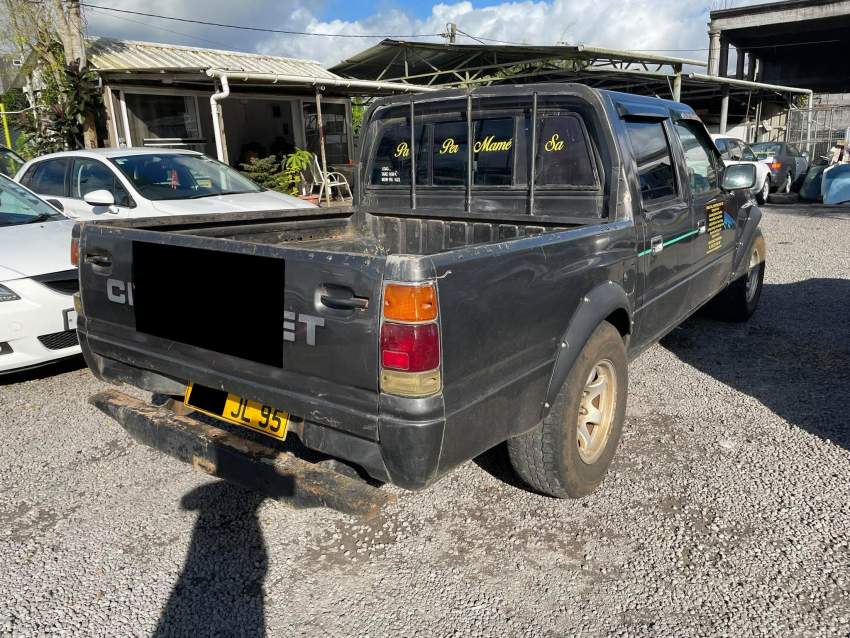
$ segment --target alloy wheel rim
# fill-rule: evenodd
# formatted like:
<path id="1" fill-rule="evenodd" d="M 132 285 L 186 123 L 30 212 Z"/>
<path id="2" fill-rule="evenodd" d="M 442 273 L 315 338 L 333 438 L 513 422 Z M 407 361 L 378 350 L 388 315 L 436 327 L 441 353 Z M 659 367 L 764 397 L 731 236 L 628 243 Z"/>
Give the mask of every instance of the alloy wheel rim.
<path id="1" fill-rule="evenodd" d="M 769 196 L 770 187 L 769 182 L 767 179 L 765 179 L 762 190 L 762 199 L 766 201 Z"/>
<path id="2" fill-rule="evenodd" d="M 606 359 L 598 362 L 591 370 L 581 396 L 577 427 L 577 442 L 579 455 L 582 461 L 588 464 L 594 463 L 604 451 L 611 432 L 616 406 L 617 384 L 614 365 Z"/>
<path id="3" fill-rule="evenodd" d="M 746 299 L 748 303 L 752 302 L 758 287 L 758 273 L 760 265 L 760 256 L 758 250 L 754 249 L 751 255 L 747 277 L 746 286 Z"/>

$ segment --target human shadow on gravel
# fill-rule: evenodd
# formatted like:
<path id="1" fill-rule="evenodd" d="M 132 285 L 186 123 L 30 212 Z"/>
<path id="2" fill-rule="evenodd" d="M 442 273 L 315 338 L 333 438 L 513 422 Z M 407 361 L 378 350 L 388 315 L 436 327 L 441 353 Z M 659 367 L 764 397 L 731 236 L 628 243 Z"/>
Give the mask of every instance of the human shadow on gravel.
<path id="1" fill-rule="evenodd" d="M 173 588 L 153 635 L 154 638 L 224 636 L 260 637 L 266 635 L 263 583 L 268 569 L 268 555 L 258 518 L 258 509 L 266 496 L 220 481 L 203 485 L 186 494 L 181 501 L 181 507 L 187 510 L 198 510 L 198 515 L 183 569 Z"/>
<path id="2" fill-rule="evenodd" d="M 739 391 L 753 397 L 791 424 L 850 450 L 850 316 L 850 280 L 818 278 L 787 284 L 765 284 L 757 311 L 747 324 L 724 323 L 707 318 L 707 313 L 698 314 L 662 340 L 661 344 L 686 363 Z M 728 419 L 737 419 L 743 438 L 752 426 L 749 413 L 734 413 L 735 406 L 729 406 Z"/>

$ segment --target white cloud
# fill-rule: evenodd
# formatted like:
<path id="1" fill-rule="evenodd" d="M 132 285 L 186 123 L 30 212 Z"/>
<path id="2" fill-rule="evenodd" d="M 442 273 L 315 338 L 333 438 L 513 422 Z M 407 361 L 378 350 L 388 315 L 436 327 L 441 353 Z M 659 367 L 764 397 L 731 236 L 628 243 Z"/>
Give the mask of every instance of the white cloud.
<path id="1" fill-rule="evenodd" d="M 127 0 L 119 6 L 125 9 L 225 23 L 263 26 L 290 30 L 344 34 L 404 35 L 442 32 L 448 22 L 455 22 L 461 30 L 478 37 L 533 44 L 577 43 L 623 49 L 667 49 L 668 54 L 699 59 L 706 58 L 708 12 L 705 0 L 565 0 L 504 2 L 495 6 L 477 8 L 469 1 L 433 4 L 429 16 L 420 19 L 396 7 L 378 8 L 371 15 L 356 21 L 318 19 L 322 4 L 306 0 L 251 0 L 235 3 L 204 0 Z M 313 59 L 331 65 L 377 42 L 370 38 L 325 38 L 262 33 L 167 21 L 87 9 L 90 34 L 242 50 Z M 474 42 L 462 35 L 458 42 Z"/>

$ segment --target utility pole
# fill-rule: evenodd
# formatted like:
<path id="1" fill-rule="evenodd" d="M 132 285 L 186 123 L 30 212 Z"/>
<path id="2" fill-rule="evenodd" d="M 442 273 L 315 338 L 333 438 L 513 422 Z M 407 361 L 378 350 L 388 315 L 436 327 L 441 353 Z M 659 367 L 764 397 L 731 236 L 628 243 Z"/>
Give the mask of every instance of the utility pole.
<path id="1" fill-rule="evenodd" d="M 446 30 L 441 36 L 447 39 L 449 44 L 455 44 L 457 32 L 457 27 L 456 23 L 452 22 L 446 25 Z"/>

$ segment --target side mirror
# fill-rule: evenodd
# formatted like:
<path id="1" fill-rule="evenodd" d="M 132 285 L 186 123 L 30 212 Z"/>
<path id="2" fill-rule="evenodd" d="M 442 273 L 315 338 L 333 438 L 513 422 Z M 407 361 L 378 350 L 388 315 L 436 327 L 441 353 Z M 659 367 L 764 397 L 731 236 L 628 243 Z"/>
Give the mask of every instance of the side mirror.
<path id="1" fill-rule="evenodd" d="M 743 189 L 750 189 L 755 186 L 756 178 L 756 167 L 752 164 L 738 164 L 728 166 L 724 169 L 721 187 L 727 191 Z"/>
<path id="2" fill-rule="evenodd" d="M 100 189 L 84 194 L 84 201 L 88 204 L 92 206 L 106 207 L 113 206 L 115 202 L 113 194 L 109 191 L 104 189 Z"/>

